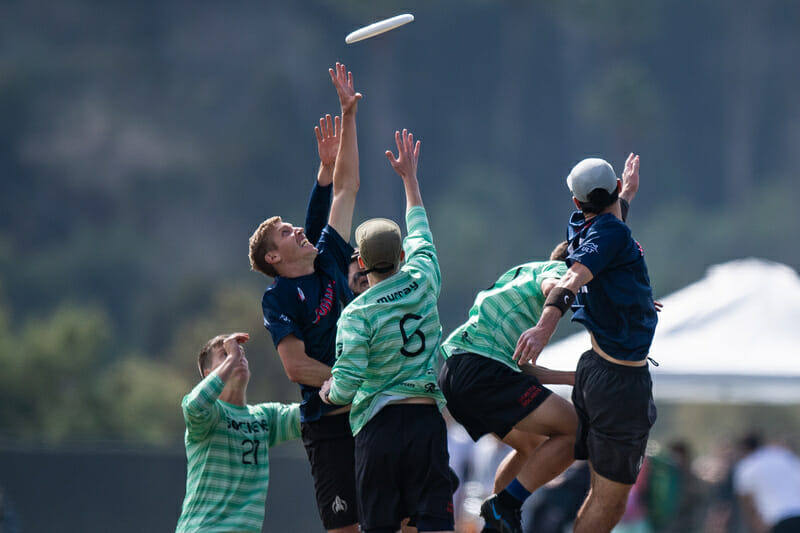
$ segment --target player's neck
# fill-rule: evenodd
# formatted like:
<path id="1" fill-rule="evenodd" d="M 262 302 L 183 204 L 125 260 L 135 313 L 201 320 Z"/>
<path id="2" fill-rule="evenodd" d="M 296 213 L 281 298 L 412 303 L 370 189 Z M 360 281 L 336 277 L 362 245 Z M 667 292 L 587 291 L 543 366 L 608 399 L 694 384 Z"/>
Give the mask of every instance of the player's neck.
<path id="1" fill-rule="evenodd" d="M 587 221 L 597 216 L 605 214 L 610 213 L 617 217 L 618 219 L 622 220 L 622 217 L 620 203 L 618 200 L 612 204 L 604 209 L 599 213 L 596 214 L 592 213 L 584 213 L 584 219 Z"/>
<path id="2" fill-rule="evenodd" d="M 370 288 L 387 279 L 394 275 L 398 271 L 394 271 L 390 273 L 383 273 L 383 274 L 372 272 L 367 275 L 369 282 Z"/>
<path id="3" fill-rule="evenodd" d="M 218 398 L 220 400 L 233 405 L 240 406 L 246 406 L 246 387 L 236 387 L 232 386 L 226 386 L 220 394 Z"/>
<path id="4" fill-rule="evenodd" d="M 310 258 L 297 261 L 291 264 L 286 264 L 280 265 L 278 274 L 282 277 L 289 278 L 295 278 L 314 273 L 314 265 L 315 257 L 310 257 Z"/>

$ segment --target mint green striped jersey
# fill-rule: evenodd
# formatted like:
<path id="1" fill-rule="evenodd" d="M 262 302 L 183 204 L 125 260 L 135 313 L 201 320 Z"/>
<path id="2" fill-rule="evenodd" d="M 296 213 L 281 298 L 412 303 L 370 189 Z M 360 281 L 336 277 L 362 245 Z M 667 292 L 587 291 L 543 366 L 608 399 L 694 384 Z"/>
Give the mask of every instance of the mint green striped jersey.
<path id="1" fill-rule="evenodd" d="M 393 400 L 414 397 L 427 397 L 435 399 L 441 408 L 444 404 L 444 398 L 437 385 L 434 365 L 442 335 L 437 306 L 441 285 L 440 270 L 425 209 L 415 205 L 406 212 L 407 235 L 403 243 L 406 261 L 398 272 L 365 291 L 344 309 L 337 325 L 337 360 L 332 370 L 333 379 L 329 397 L 333 404 L 351 404 L 350 423 L 354 436 L 387 403 Z"/>
<path id="2" fill-rule="evenodd" d="M 255 405 L 236 406 L 217 399 L 224 387 L 222 379 L 212 372 L 185 396 L 181 404 L 186 425 L 185 443 L 187 459 L 187 474 L 186 493 L 176 532 L 260 532 L 262 528 L 269 475 L 268 448 L 287 440 L 300 437 L 300 416 L 298 404 L 263 403 Z"/>
<path id="3" fill-rule="evenodd" d="M 541 282 L 548 278 L 560 278 L 568 271 L 564 261 L 549 261 L 547 262 L 533 262 L 515 266 L 502 275 L 492 287 L 479 293 L 469 313 L 468 321 L 454 330 L 442 344 L 441 349 L 445 359 L 459 352 L 468 352 L 475 353 L 502 363 L 516 371 L 521 371 L 512 357 L 519 337 L 526 330 L 535 326 L 541 316 L 545 299 L 541 289 Z"/>

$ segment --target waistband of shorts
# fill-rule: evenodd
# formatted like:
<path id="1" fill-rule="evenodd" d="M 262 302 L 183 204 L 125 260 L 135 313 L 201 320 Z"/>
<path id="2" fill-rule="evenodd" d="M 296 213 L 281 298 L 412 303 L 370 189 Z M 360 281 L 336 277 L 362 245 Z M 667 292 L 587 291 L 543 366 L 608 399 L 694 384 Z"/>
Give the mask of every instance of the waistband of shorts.
<path id="1" fill-rule="evenodd" d="M 339 414 L 322 416 L 315 420 L 302 422 L 301 425 L 304 425 L 316 427 L 335 427 L 343 425 L 343 424 L 349 426 L 349 411 L 347 412 L 343 412 Z"/>
<path id="2" fill-rule="evenodd" d="M 607 368 L 630 373 L 640 373 L 644 374 L 649 373 L 649 364 L 646 359 L 644 366 L 630 366 L 618 364 L 609 360 L 604 357 L 594 349 L 590 349 L 582 355 L 588 356 L 595 362 Z"/>
<path id="3" fill-rule="evenodd" d="M 400 408 L 409 409 L 433 409 L 437 411 L 439 410 L 436 403 L 389 403 L 382 407 L 381 410 L 394 409 Z"/>
<path id="4" fill-rule="evenodd" d="M 596 353 L 600 357 L 612 364 L 623 367 L 632 368 L 647 367 L 647 358 L 637 361 L 630 361 L 617 359 L 604 352 L 599 346 L 593 334 L 590 334 L 592 346 L 592 351 Z"/>

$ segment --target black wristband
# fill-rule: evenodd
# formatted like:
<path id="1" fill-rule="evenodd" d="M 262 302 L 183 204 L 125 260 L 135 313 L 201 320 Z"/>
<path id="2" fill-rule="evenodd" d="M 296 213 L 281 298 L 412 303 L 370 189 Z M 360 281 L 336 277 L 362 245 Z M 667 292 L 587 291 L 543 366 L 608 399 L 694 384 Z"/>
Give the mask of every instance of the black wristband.
<path id="1" fill-rule="evenodd" d="M 553 306 L 559 309 L 563 315 L 571 306 L 576 296 L 571 290 L 561 287 L 556 287 L 551 290 L 545 301 L 544 306 Z"/>

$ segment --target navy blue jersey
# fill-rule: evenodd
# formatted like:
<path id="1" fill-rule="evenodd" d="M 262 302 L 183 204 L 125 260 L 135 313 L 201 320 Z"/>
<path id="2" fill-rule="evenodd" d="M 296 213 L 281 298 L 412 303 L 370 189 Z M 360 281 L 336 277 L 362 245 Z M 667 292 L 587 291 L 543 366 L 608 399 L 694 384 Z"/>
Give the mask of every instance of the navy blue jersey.
<path id="1" fill-rule="evenodd" d="M 319 253 L 315 261 L 315 273 L 294 278 L 276 277 L 272 285 L 266 289 L 262 299 L 262 307 L 265 327 L 269 330 L 276 347 L 287 335 L 292 334 L 305 343 L 305 352 L 310 357 L 332 367 L 335 362 L 336 325 L 343 307 L 353 299 L 347 280 L 347 272 L 353 249 L 334 229 L 326 225 L 317 244 Z M 323 414 L 339 407 L 323 404 L 318 395 L 319 388 L 300 384 L 303 402 L 300 407 L 302 422 L 317 420 Z"/>
<path id="2" fill-rule="evenodd" d="M 591 271 L 593 279 L 580 290 L 572 308 L 574 312 L 572 320 L 582 323 L 594 336 L 601 349 L 613 357 L 624 360 L 636 361 L 644 359 L 648 354 L 655 330 L 657 319 L 649 278 L 642 247 L 633 239 L 629 228 L 613 214 L 608 213 L 596 216 L 586 221 L 582 212 L 575 212 L 571 217 L 568 230 L 569 244 L 567 266 L 579 262 Z"/>

